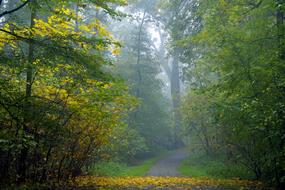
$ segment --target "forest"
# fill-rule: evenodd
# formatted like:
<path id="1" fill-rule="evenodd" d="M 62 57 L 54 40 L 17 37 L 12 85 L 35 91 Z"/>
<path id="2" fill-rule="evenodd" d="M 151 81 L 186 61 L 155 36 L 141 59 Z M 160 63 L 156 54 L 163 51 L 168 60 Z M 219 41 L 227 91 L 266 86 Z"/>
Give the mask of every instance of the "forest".
<path id="1" fill-rule="evenodd" d="M 285 190 L 285 0 L 0 0 L 0 189 L 6 190 L 99 189 L 151 189 L 256 190 Z"/>

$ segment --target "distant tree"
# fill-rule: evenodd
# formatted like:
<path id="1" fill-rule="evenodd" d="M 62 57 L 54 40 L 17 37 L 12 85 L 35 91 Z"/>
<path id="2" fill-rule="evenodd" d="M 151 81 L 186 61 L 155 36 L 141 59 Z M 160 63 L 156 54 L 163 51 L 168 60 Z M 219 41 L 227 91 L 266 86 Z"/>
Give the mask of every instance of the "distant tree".
<path id="1" fill-rule="evenodd" d="M 158 75 L 161 71 L 160 66 L 156 57 L 152 41 L 147 30 L 148 25 L 142 26 L 140 20 L 135 20 L 130 24 L 124 23 L 122 28 L 120 27 L 116 29 L 120 31 L 122 41 L 124 41 L 122 52 L 118 60 L 118 74 L 123 77 L 131 88 L 131 93 L 139 99 L 139 107 L 134 113 L 130 115 L 128 122 L 130 128 L 136 129 L 144 139 L 150 153 L 155 153 L 157 150 L 162 149 L 171 148 L 173 141 L 173 133 L 170 109 L 166 95 L 163 92 L 163 85 L 162 80 L 158 79 Z M 138 47 L 138 37 L 140 42 L 140 47 Z"/>

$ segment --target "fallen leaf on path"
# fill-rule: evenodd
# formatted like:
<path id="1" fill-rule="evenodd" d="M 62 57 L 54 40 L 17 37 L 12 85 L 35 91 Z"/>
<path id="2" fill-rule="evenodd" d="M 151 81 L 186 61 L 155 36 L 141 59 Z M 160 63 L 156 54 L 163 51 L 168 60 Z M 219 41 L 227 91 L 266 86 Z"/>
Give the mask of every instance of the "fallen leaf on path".
<path id="1" fill-rule="evenodd" d="M 261 189 L 263 185 L 258 181 L 240 180 L 236 179 L 228 180 L 201 178 L 177 177 L 117 177 L 104 177 L 86 176 L 82 176 L 75 179 L 76 185 L 81 187 L 84 186 L 109 187 L 125 188 L 129 188 L 144 189 L 144 188 L 151 189 L 164 189 L 171 188 L 175 187 L 175 189 L 191 189 L 195 186 L 195 189 L 204 189 L 204 187 L 236 187 L 246 189 Z"/>

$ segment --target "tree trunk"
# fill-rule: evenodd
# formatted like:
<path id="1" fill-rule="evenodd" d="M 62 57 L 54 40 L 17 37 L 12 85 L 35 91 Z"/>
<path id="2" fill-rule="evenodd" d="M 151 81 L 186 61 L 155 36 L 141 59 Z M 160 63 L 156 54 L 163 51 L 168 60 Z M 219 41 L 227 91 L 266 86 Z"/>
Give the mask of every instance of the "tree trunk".
<path id="1" fill-rule="evenodd" d="M 30 98 L 32 94 L 33 71 L 34 51 L 34 45 L 31 41 L 28 44 L 28 61 L 26 69 L 27 69 L 26 76 L 26 99 L 27 103 L 25 109 L 25 116 L 24 121 L 25 125 L 23 127 L 23 131 L 24 133 L 22 138 L 24 139 L 29 133 L 28 124 L 30 119 L 29 118 L 31 114 L 30 115 L 31 107 L 30 102 Z M 20 183 L 25 181 L 26 179 L 27 164 L 26 162 L 28 155 L 28 147 L 25 146 L 23 141 L 22 144 L 23 147 L 21 151 L 19 160 L 18 169 L 19 181 Z M 36 0 L 34 0 L 30 2 L 30 9 L 31 13 L 30 22 L 30 28 L 32 28 L 35 24 L 34 20 L 36 17 L 36 11 L 35 6 Z"/>
<path id="2" fill-rule="evenodd" d="M 137 97 L 141 96 L 140 95 L 140 85 L 142 81 L 142 76 L 140 68 L 139 69 L 141 58 L 141 42 L 142 32 L 143 26 L 145 22 L 146 12 L 146 10 L 144 10 L 143 17 L 139 27 L 138 40 L 137 58 L 137 66 L 138 82 L 138 86 L 136 94 Z"/>
<path id="3" fill-rule="evenodd" d="M 175 128 L 174 135 L 174 146 L 177 148 L 183 146 L 184 144 L 179 136 L 180 136 L 181 124 L 181 118 L 179 109 L 181 100 L 181 96 L 180 91 L 181 93 L 180 84 L 179 64 L 179 57 L 178 50 L 174 48 L 174 52 L 173 59 L 171 73 L 171 92 L 172 100 L 174 115 Z"/>

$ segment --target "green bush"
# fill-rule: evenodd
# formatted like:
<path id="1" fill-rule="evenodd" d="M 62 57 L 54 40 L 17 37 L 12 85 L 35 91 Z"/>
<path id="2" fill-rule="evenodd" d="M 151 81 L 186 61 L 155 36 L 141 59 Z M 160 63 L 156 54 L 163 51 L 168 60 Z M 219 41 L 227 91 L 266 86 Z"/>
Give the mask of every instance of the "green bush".
<path id="1" fill-rule="evenodd" d="M 197 155 L 191 155 L 188 159 L 184 160 L 182 164 L 179 168 L 179 172 L 180 171 L 182 175 L 193 177 L 206 177 L 213 178 L 228 179 L 235 178 L 248 179 L 252 179 L 254 178 L 254 174 L 248 170 L 245 166 L 240 164 L 234 163 L 227 161 L 221 157 L 210 157 L 205 155 L 199 154 Z"/>
<path id="2" fill-rule="evenodd" d="M 165 152 L 164 154 L 141 161 L 139 164 L 135 165 L 128 165 L 125 163 L 121 163 L 113 161 L 105 162 L 107 161 L 102 161 L 94 164 L 89 168 L 88 172 L 90 175 L 101 176 L 114 176 L 112 177 L 121 176 L 144 176 L 161 156 L 166 154 Z"/>

